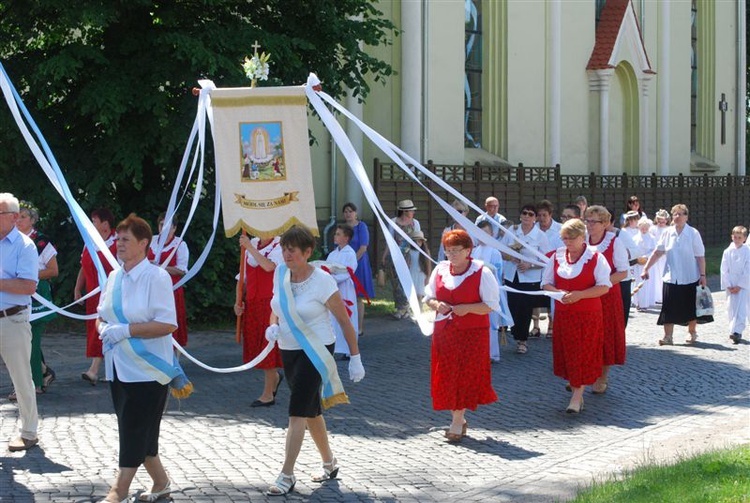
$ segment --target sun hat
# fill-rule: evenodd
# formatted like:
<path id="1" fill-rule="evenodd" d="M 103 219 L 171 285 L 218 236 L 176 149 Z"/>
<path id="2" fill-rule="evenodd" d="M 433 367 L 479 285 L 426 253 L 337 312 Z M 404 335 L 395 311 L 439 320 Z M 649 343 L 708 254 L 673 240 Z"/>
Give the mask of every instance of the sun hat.
<path id="1" fill-rule="evenodd" d="M 421 231 L 412 231 L 409 235 L 410 238 L 415 241 L 418 240 L 426 240 L 424 233 Z"/>
<path id="2" fill-rule="evenodd" d="M 408 199 L 404 199 L 406 200 L 399 201 L 397 209 L 401 211 L 417 210 L 417 208 L 414 204 L 412 200 Z"/>

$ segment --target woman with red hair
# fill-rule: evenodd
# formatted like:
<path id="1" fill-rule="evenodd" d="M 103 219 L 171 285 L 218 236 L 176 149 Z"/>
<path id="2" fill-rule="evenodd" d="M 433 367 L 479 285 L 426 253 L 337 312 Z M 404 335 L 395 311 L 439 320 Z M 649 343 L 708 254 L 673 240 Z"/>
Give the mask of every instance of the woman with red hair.
<path id="1" fill-rule="evenodd" d="M 449 442 L 458 442 L 466 435 L 467 423 L 464 417 L 466 409 L 476 410 L 477 406 L 498 400 L 491 384 L 488 331 L 489 327 L 489 313 L 499 309 L 499 286 L 492 272 L 480 262 L 471 258 L 472 240 L 465 230 L 453 230 L 445 233 L 442 238 L 442 243 L 447 259 L 439 263 L 433 271 L 425 291 L 426 303 L 436 314 L 432 345 L 431 374 L 431 392 L 434 410 L 451 410 L 452 422 L 445 435 Z"/>

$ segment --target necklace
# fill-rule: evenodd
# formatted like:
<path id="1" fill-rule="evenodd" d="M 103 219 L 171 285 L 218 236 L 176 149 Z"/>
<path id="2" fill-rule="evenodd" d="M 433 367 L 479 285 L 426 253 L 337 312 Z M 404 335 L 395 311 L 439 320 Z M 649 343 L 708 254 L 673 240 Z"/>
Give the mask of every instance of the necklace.
<path id="1" fill-rule="evenodd" d="M 459 276 L 465 273 L 469 268 L 471 264 L 471 260 L 469 260 L 465 268 L 459 272 L 455 270 L 453 265 L 451 262 L 449 269 L 450 274 L 453 276 Z"/>

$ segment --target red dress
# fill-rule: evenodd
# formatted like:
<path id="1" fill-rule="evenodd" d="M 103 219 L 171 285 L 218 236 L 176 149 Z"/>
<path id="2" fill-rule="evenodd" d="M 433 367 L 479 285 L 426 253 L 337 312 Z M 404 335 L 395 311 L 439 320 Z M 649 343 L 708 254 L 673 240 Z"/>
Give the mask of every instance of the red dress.
<path id="1" fill-rule="evenodd" d="M 626 358 L 626 342 L 623 307 L 620 284 L 615 284 L 610 289 L 601 299 L 604 318 L 603 366 L 624 365 Z M 612 271 L 618 272 L 614 264 L 614 250 L 616 238 L 613 233 L 605 233 L 605 236 L 599 244 L 588 243 L 605 257 Z"/>
<path id="2" fill-rule="evenodd" d="M 431 378 L 431 392 L 434 410 L 445 410 L 476 409 L 478 405 L 491 403 L 498 400 L 491 383 L 489 340 L 487 336 L 489 325 L 489 315 L 468 314 L 464 316 L 455 316 L 435 323 L 432 339 Z M 482 268 L 478 267 L 474 272 L 469 272 L 461 284 L 451 290 L 446 287 L 439 270 L 436 275 L 435 299 L 452 305 L 482 302 L 480 287 Z M 450 274 L 447 266 L 444 273 Z"/>
<path id="3" fill-rule="evenodd" d="M 553 348 L 553 371 L 555 375 L 567 380 L 573 388 L 593 384 L 602 373 L 603 351 L 603 318 L 601 297 L 581 300 L 572 304 L 566 304 L 556 301 L 555 308 Z M 596 285 L 595 271 L 599 254 L 588 250 L 578 260 L 579 264 L 568 263 L 565 248 L 560 248 L 553 257 L 554 277 L 554 286 L 561 290 L 570 291 L 578 291 L 587 289 Z M 577 276 L 566 278 L 559 275 L 558 271 L 561 266 L 580 266 L 581 270 Z"/>
<path id="4" fill-rule="evenodd" d="M 86 292 L 90 292 L 99 286 L 99 281 L 96 267 L 92 258 L 86 247 L 84 247 L 80 262 L 85 281 L 84 286 Z M 96 319 L 86 320 L 86 334 L 87 338 L 86 349 L 86 358 L 103 357 L 102 346 L 96 327 Z M 100 293 L 98 293 L 85 300 L 86 314 L 96 314 L 99 301 Z M 114 233 L 104 241 L 112 254 L 116 257 L 117 253 L 115 235 Z M 97 254 L 105 270 L 105 275 L 109 275 L 113 268 L 100 250 Z"/>
<path id="5" fill-rule="evenodd" d="M 182 287 L 173 290 L 176 310 L 177 322 L 177 328 L 172 334 L 173 339 L 183 347 L 187 347 L 188 343 L 188 330 L 184 291 Z M 172 253 L 174 246 L 179 246 L 174 237 L 170 242 L 166 243 L 163 248 L 157 265 L 161 266 L 169 259 L 168 267 L 176 267 L 178 263 L 178 258 L 179 250 Z M 170 274 L 173 286 L 183 277 L 182 276 Z M 155 258 L 153 248 L 150 248 L 148 254 L 148 260 L 153 262 Z M 156 235 L 155 240 L 159 238 Z M 155 241 L 151 243 L 154 246 Z"/>
<path id="6" fill-rule="evenodd" d="M 243 318 L 243 362 L 247 363 L 256 357 L 266 346 L 265 331 L 268 326 L 271 312 L 271 300 L 273 296 L 273 283 L 274 271 L 266 271 L 254 262 L 250 262 L 251 256 L 247 253 L 248 259 L 245 272 L 245 292 Z M 283 367 L 278 346 L 274 346 L 272 351 L 254 368 L 263 369 L 274 369 Z M 273 253 L 277 253 L 281 250 L 277 237 L 271 243 L 258 251 L 267 258 Z M 257 237 L 250 241 L 254 246 L 258 246 Z"/>

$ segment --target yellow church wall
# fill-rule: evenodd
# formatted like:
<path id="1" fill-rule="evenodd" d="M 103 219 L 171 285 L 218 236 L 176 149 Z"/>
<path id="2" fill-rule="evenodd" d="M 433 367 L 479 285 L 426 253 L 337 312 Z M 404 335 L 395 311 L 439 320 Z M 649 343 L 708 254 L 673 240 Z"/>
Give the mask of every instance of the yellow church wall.
<path id="1" fill-rule="evenodd" d="M 713 112 L 716 118 L 714 132 L 714 162 L 720 166 L 720 173 L 737 173 L 736 151 L 737 147 L 735 113 L 739 112 L 744 114 L 744 103 L 737 103 L 737 72 L 739 68 L 736 51 L 737 39 L 737 14 L 735 2 L 716 2 L 714 6 L 715 12 L 715 45 L 717 49 L 715 53 L 715 76 L 714 84 L 715 94 L 712 105 Z M 726 145 L 721 145 L 721 114 L 717 108 L 723 92 L 726 96 L 727 107 L 726 118 Z M 726 50 L 717 48 L 727 48 Z"/>
<path id="2" fill-rule="evenodd" d="M 546 164 L 547 135 L 545 130 L 546 58 L 545 2 L 508 2 L 508 80 L 507 84 L 508 106 L 508 162 L 515 164 L 522 162 L 529 166 L 541 166 Z"/>
<path id="3" fill-rule="evenodd" d="M 589 81 L 586 68 L 595 40 L 595 11 L 593 2 L 565 2 L 562 9 L 561 32 L 561 165 L 566 174 L 586 174 L 599 169 L 592 169 L 598 162 L 598 156 L 590 154 L 589 145 L 598 146 L 598 134 L 593 137 L 589 133 L 591 124 L 598 125 L 598 94 L 589 92 Z M 591 95 L 595 96 L 592 110 L 590 103 Z M 546 165 L 551 165 L 551 160 L 548 156 Z M 548 88 L 552 85 L 551 79 Z"/>
<path id="4" fill-rule="evenodd" d="M 464 2 L 459 0 L 447 0 L 436 2 L 425 2 L 427 12 L 426 37 L 424 48 L 427 52 L 425 59 L 425 79 L 429 84 L 424 97 L 426 105 L 424 113 L 425 119 L 424 128 L 425 132 L 424 161 L 429 159 L 446 164 L 463 164 L 464 156 L 463 140 L 464 132 L 464 41 L 465 37 L 464 24 Z"/>

